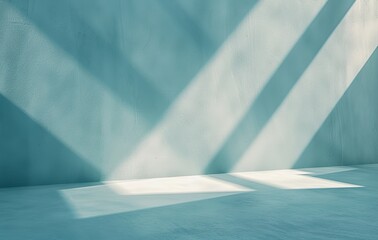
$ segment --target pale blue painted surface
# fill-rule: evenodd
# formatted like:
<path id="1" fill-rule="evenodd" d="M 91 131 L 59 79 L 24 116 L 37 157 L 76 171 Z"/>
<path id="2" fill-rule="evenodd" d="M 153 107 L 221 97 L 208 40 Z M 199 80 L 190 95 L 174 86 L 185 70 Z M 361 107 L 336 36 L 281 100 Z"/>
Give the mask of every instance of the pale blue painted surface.
<path id="1" fill-rule="evenodd" d="M 242 25 L 251 28 L 258 23 L 264 26 L 268 35 L 270 27 L 268 23 L 255 21 L 245 22 L 246 17 L 256 14 L 268 1 L 242 0 L 149 1 L 145 0 L 78 1 L 38 0 L 12 1 L 0 1 L 0 187 L 60 183 L 95 181 L 105 179 L 124 162 L 163 121 L 166 113 L 190 86 L 200 72 L 213 62 L 224 43 L 234 36 L 234 32 Z M 212 158 L 195 159 L 203 163 L 201 167 L 179 162 L 174 158 L 165 159 L 168 164 L 162 164 L 153 157 L 140 160 L 149 165 L 157 164 L 155 177 L 231 171 L 253 140 L 267 123 L 303 74 L 343 20 L 357 3 L 353 1 L 319 1 L 323 6 L 298 41 L 293 43 L 285 59 L 272 74 L 271 80 L 246 115 L 225 138 Z M 375 52 L 362 75 L 358 76 L 344 97 L 295 165 L 303 167 L 377 162 L 378 157 L 376 133 L 378 112 L 374 106 L 377 97 L 375 92 L 378 75 Z M 308 8 L 310 3 L 287 3 L 277 1 L 279 12 L 264 12 L 271 19 L 280 23 L 283 11 L 298 13 L 303 8 Z M 273 39 L 247 31 L 245 35 L 251 37 L 251 46 L 258 43 L 260 38 L 279 42 L 284 36 L 277 36 Z M 145 169 L 129 167 L 125 171 L 123 177 L 142 177 Z M 377 8 L 377 4 L 372 1 L 361 1 L 371 9 Z M 181 129 L 185 129 L 192 119 L 182 119 Z M 355 18 L 360 26 L 368 26 L 364 19 Z M 197 139 L 182 137 L 195 146 Z M 194 151 L 201 153 L 207 146 L 198 146 Z M 168 165 L 176 166 L 172 171 L 163 171 Z M 217 91 L 217 85 L 208 88 L 209 93 Z M 251 74 L 247 81 L 254 81 L 255 76 Z M 364 39 L 361 44 L 376 40 Z M 163 153 L 156 157 L 160 159 L 166 157 Z M 257 124 L 247 119 L 258 119 Z M 300 7 L 292 9 L 290 4 Z"/>
<path id="2" fill-rule="evenodd" d="M 324 123 L 296 163 L 295 167 L 311 166 L 347 165 L 369 163 L 376 163 L 378 159 L 377 156 L 378 151 L 377 147 L 378 141 L 378 114 L 374 103 L 378 101 L 376 92 L 378 88 L 378 47 L 374 52 L 356 78 L 348 90 Z"/>

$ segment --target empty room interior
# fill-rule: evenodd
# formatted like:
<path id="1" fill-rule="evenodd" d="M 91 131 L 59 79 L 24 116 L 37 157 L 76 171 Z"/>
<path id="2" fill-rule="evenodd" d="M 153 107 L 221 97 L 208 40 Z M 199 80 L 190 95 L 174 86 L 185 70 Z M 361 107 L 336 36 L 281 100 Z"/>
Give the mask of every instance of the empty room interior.
<path id="1" fill-rule="evenodd" d="M 115 240 L 264 239 L 310 239 L 377 240 L 378 230 L 378 1 L 374 0 L 0 0 L 0 240 L 87 240 L 98 239 Z"/>

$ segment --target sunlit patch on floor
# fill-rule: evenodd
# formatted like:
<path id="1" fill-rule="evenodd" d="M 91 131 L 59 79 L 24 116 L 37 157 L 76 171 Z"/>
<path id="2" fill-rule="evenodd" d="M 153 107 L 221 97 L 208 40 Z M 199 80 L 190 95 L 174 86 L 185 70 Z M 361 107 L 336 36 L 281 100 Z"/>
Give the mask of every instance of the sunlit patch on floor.
<path id="1" fill-rule="evenodd" d="M 170 205 L 201 200 L 254 191 L 253 189 L 248 188 L 224 181 L 203 176 L 185 176 L 183 177 L 177 177 L 135 180 L 115 181 L 104 182 L 103 185 L 75 188 L 61 190 L 63 197 L 69 202 L 78 218 L 84 218 L 138 210 L 155 207 Z"/>
<path id="2" fill-rule="evenodd" d="M 310 172 L 299 170 L 276 170 L 270 171 L 252 172 L 248 172 L 234 173 L 231 175 L 248 180 L 257 182 L 278 188 L 283 189 L 310 189 L 333 188 L 349 188 L 362 187 L 362 186 L 346 183 L 309 176 L 308 175 L 312 173 Z"/>
<path id="3" fill-rule="evenodd" d="M 353 184 L 324 179 L 312 176 L 310 175 L 316 175 L 346 171 L 350 171 L 355 168 L 349 167 L 328 167 L 326 168 L 314 168 L 303 170 L 296 170 L 292 169 L 254 172 L 244 172 L 224 174 L 187 176 L 116 181 L 109 181 L 99 185 L 65 189 L 60 191 L 62 195 L 71 206 L 77 218 L 86 218 L 140 210 L 144 209 L 171 205 L 202 200 L 215 198 L 254 191 L 256 190 L 231 181 L 227 176 L 234 176 L 252 183 L 257 183 L 280 189 L 319 189 L 342 188 L 354 188 L 363 186 Z"/>

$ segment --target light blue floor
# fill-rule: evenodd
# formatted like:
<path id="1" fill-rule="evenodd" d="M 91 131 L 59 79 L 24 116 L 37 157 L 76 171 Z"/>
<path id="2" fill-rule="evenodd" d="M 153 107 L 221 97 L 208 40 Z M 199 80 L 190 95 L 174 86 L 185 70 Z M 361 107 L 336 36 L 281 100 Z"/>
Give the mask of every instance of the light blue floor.
<path id="1" fill-rule="evenodd" d="M 19 188 L 0 189 L 0 240 L 27 239 L 45 240 L 60 239 L 165 239 L 342 239 L 377 239 L 378 233 L 378 165 L 364 165 L 347 168 L 329 168 L 307 169 L 304 175 L 287 175 L 265 174 L 214 175 L 196 178 L 173 179 L 169 183 L 165 180 L 116 184 L 110 183 L 83 185 L 62 185 Z M 168 190 L 164 193 L 164 186 L 170 186 Z"/>

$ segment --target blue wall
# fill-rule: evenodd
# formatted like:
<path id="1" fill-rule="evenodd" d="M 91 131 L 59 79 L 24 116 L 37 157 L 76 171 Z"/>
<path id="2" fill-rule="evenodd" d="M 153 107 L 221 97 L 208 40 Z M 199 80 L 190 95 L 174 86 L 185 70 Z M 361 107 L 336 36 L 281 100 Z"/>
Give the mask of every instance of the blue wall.
<path id="1" fill-rule="evenodd" d="M 154 1 L 142 0 L 70 0 L 64 1 L 38 0 L 0 1 L 0 187 L 153 177 L 268 169 L 368 163 L 377 161 L 377 111 L 374 107 L 376 83 L 378 79 L 376 54 L 377 32 L 374 28 L 376 3 L 372 1 L 337 0 L 304 2 L 300 1 L 214 0 L 158 0 Z M 307 92 L 324 92 L 323 102 L 316 101 L 318 96 L 304 100 L 306 106 L 294 106 L 291 102 Z M 314 109 L 317 114 L 312 120 L 300 117 L 300 108 Z M 299 147 L 287 152 L 280 139 L 292 139 L 291 144 Z M 296 132 L 290 135 L 274 128 L 289 129 L 295 125 Z M 328 93 L 320 88 L 334 89 Z M 306 142 L 302 146 L 294 141 Z M 304 119 L 302 123 L 295 123 L 299 119 Z"/>

